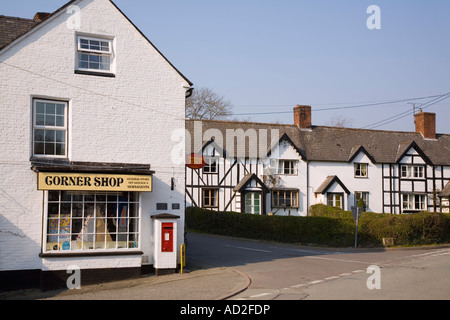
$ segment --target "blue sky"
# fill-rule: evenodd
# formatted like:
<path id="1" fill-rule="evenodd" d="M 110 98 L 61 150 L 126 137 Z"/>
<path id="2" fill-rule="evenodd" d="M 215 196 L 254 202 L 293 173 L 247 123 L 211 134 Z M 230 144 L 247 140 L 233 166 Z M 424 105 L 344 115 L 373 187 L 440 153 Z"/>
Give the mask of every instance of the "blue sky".
<path id="1" fill-rule="evenodd" d="M 428 102 L 437 102 L 434 97 L 450 92 L 450 1 L 396 0 L 230 0 L 226 1 L 202 0 L 185 1 L 175 0 L 116 0 L 114 1 L 172 63 L 198 87 L 209 87 L 232 102 L 235 118 L 261 122 L 293 123 L 292 108 L 297 104 L 307 104 L 313 106 L 313 124 L 324 125 L 337 118 L 347 119 L 352 127 L 388 130 L 414 131 L 413 114 L 406 114 L 413 109 L 407 101 L 416 103 L 417 107 Z M 38 11 L 52 12 L 64 4 L 66 0 L 15 0 L 1 3 L 0 14 L 30 18 Z M 434 104 L 425 104 L 426 111 L 437 113 L 437 131 L 450 134 L 450 98 Z M 365 12 L 370 5 L 378 5 L 381 11 L 381 30 L 368 30 L 366 22 L 371 15 Z M 400 119 L 391 118 L 406 113 Z M 398 103 L 379 104 L 394 101 Z"/>

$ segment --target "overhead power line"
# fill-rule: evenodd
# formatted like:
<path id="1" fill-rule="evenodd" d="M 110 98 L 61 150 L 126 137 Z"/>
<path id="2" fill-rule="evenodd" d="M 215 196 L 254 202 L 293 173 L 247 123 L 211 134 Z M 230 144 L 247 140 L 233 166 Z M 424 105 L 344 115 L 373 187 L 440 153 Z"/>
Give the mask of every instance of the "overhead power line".
<path id="1" fill-rule="evenodd" d="M 377 102 L 365 104 L 346 106 L 337 107 L 323 108 L 316 108 L 312 109 L 312 112 L 328 111 L 333 110 L 339 110 L 359 108 L 376 106 L 394 104 L 404 102 L 420 100 L 432 98 L 438 98 L 444 95 L 434 95 L 432 96 L 427 96 L 412 98 L 386 101 L 382 102 Z M 232 115 L 239 116 L 262 115 L 281 114 L 291 114 L 293 111 L 273 111 L 269 112 L 262 112 L 240 113 L 235 113 Z M 251 107 L 256 107 L 255 105 Z"/>

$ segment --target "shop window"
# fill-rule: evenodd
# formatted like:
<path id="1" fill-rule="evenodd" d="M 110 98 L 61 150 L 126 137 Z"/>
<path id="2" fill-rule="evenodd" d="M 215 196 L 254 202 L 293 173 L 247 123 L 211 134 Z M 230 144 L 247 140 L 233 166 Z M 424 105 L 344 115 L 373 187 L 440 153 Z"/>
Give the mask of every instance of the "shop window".
<path id="1" fill-rule="evenodd" d="M 35 99 L 33 103 L 33 155 L 38 156 L 67 157 L 67 126 L 68 102 Z"/>
<path id="2" fill-rule="evenodd" d="M 92 193 L 69 191 L 48 191 L 46 203 L 47 208 L 46 217 L 46 234 L 44 247 L 46 252 L 55 251 L 86 251 L 132 249 L 139 248 L 139 193 L 133 192 L 124 192 Z"/>

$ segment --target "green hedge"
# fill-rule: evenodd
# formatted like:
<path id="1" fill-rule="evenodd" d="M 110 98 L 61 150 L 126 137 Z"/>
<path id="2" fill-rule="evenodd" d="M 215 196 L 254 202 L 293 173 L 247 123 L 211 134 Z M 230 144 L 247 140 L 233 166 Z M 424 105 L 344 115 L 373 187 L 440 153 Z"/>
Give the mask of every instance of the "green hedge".
<path id="1" fill-rule="evenodd" d="M 189 207 L 186 211 L 186 225 L 189 230 L 221 235 L 282 242 L 337 247 L 346 247 L 354 245 L 355 224 L 351 213 L 323 205 L 311 206 L 311 217 L 275 216 L 263 216 L 229 212 L 221 212 L 211 211 L 195 207 Z M 358 241 L 359 246 L 382 246 L 382 238 L 394 238 L 394 244 L 400 246 L 437 244 L 450 242 L 450 215 L 438 213 L 421 213 L 405 215 L 380 214 L 364 212 L 359 222 Z"/>

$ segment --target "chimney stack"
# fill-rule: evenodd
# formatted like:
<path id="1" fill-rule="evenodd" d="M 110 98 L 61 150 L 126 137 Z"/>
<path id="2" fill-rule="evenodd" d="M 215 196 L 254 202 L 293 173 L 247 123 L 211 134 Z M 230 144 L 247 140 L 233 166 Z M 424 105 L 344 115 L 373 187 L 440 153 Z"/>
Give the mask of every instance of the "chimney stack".
<path id="1" fill-rule="evenodd" d="M 48 18 L 51 14 L 52 13 L 41 12 L 37 12 L 34 17 L 33 20 L 39 22 L 41 22 Z"/>
<path id="2" fill-rule="evenodd" d="M 414 115 L 415 117 L 415 121 L 416 133 L 421 133 L 424 138 L 429 139 L 436 139 L 436 114 L 434 113 L 423 112 L 420 108 L 419 112 Z"/>
<path id="3" fill-rule="evenodd" d="M 303 105 L 297 105 L 294 109 L 294 123 L 301 129 L 311 129 L 312 127 L 311 114 L 311 106 Z"/>

